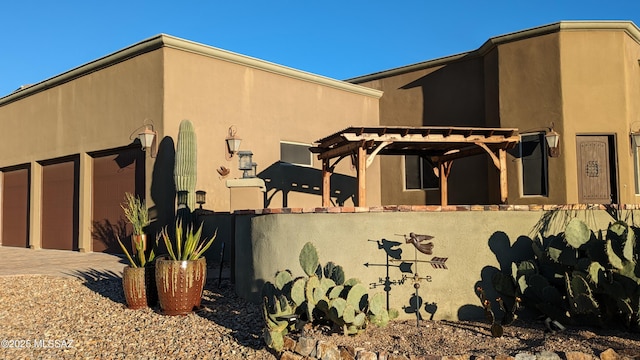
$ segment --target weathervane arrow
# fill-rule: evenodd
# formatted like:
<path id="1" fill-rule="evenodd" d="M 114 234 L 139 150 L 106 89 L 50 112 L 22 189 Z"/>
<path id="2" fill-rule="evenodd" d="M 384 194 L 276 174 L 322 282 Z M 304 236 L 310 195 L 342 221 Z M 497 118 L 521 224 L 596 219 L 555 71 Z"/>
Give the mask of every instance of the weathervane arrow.
<path id="1" fill-rule="evenodd" d="M 448 269 L 448 268 L 445 263 L 448 259 L 449 258 L 436 257 L 434 257 L 430 260 L 416 260 L 418 259 L 412 260 L 405 260 L 406 262 L 410 262 L 419 263 L 417 262 L 423 263 L 427 263 L 431 264 L 433 268 L 440 269 Z M 393 259 L 390 261 L 395 262 Z"/>
<path id="2" fill-rule="evenodd" d="M 378 264 L 374 264 L 366 263 L 363 265 L 367 267 L 372 266 L 384 266 L 395 267 L 399 268 L 402 273 L 413 273 L 412 269 L 411 269 L 413 264 L 410 262 L 402 261 L 400 264 L 396 265 Z M 390 260 L 393 261 L 395 260 Z"/>

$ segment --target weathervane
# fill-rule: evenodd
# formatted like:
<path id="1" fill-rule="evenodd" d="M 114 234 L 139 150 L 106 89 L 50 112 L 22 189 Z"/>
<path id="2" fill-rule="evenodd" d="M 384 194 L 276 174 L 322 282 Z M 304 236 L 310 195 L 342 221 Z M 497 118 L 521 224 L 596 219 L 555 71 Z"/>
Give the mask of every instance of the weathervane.
<path id="1" fill-rule="evenodd" d="M 411 243 L 415 248 L 413 260 L 403 260 L 404 263 L 410 262 L 415 263 L 416 271 L 412 279 L 415 292 L 416 301 L 421 298 L 419 296 L 420 281 L 432 282 L 432 276 L 420 277 L 418 273 L 418 263 L 429 263 L 435 269 L 448 269 L 445 263 L 449 258 L 438 257 L 434 257 L 430 260 L 418 260 L 418 251 L 427 255 L 432 255 L 434 246 L 433 242 L 423 243 L 434 238 L 434 236 L 428 235 L 421 235 L 410 232 L 409 236 L 402 234 L 395 234 L 398 236 L 403 236 L 406 243 Z M 416 307 L 416 326 L 419 327 L 420 318 L 419 307 Z M 406 275 L 403 275 L 403 283 L 407 279 Z M 400 261 L 397 259 L 392 259 L 391 262 Z"/>

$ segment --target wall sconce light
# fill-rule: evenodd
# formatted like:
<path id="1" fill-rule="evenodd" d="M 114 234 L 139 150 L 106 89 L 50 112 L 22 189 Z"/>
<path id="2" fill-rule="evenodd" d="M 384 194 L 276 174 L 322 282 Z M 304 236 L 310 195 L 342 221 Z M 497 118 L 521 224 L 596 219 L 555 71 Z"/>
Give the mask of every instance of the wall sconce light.
<path id="1" fill-rule="evenodd" d="M 249 169 L 243 170 L 243 178 L 255 178 L 257 173 L 257 164 L 255 163 L 251 163 L 251 168 Z"/>
<path id="2" fill-rule="evenodd" d="M 632 131 L 630 134 L 632 142 L 632 145 L 637 148 L 640 148 L 640 131 Z"/>
<path id="3" fill-rule="evenodd" d="M 177 192 L 177 199 L 178 209 L 184 208 L 187 206 L 188 198 L 188 191 L 184 190 L 182 190 Z"/>
<path id="4" fill-rule="evenodd" d="M 256 177 L 257 164 L 252 161 L 252 157 L 253 153 L 250 151 L 238 151 L 239 163 L 239 170 L 243 170 L 243 178 L 252 178 Z"/>
<path id="5" fill-rule="evenodd" d="M 199 204 L 200 209 L 202 209 L 202 205 L 206 203 L 206 192 L 202 190 L 198 190 L 197 192 L 196 190 L 196 203 Z"/>
<path id="6" fill-rule="evenodd" d="M 546 132 L 545 137 L 549 150 L 549 156 L 552 157 L 557 157 L 560 155 L 559 142 L 560 135 L 555 131 L 553 130 L 553 126 L 549 129 L 550 130 Z"/>
<path id="7" fill-rule="evenodd" d="M 143 152 L 150 148 L 150 156 L 155 158 L 157 151 L 157 142 L 156 144 L 157 133 L 154 129 L 153 124 L 145 124 L 139 129 L 143 129 L 137 135 L 142 147 Z"/>
<path id="8" fill-rule="evenodd" d="M 252 157 L 253 153 L 250 151 L 240 151 L 238 152 L 239 162 L 239 170 L 251 170 L 252 166 Z"/>
<path id="9" fill-rule="evenodd" d="M 226 139 L 225 139 L 227 147 L 227 149 L 230 155 L 232 158 L 234 154 L 238 152 L 242 139 L 236 137 L 236 130 L 234 126 L 230 126 L 228 130 L 228 135 Z"/>

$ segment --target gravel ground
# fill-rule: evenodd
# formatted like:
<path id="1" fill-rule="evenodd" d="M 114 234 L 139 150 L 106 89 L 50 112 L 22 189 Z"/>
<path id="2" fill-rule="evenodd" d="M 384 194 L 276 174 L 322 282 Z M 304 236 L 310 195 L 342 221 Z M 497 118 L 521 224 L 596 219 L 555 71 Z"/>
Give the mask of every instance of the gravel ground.
<path id="1" fill-rule="evenodd" d="M 259 307 L 237 297 L 228 283 L 223 282 L 219 289 L 216 281 L 210 281 L 205 290 L 202 310 L 186 316 L 171 317 L 159 314 L 154 309 L 130 310 L 126 308 L 120 278 L 107 274 L 98 280 L 84 280 L 46 276 L 14 276 L 0 277 L 0 358 L 13 359 L 73 359 L 80 358 L 105 359 L 277 359 L 265 347 L 260 336 L 263 325 Z M 373 351 L 395 352 L 407 355 L 513 355 L 524 352 L 535 353 L 545 350 L 554 351 L 562 356 L 566 352 L 577 351 L 596 356 L 610 348 L 631 358 L 640 359 L 640 335 L 614 331 L 604 332 L 592 329 L 571 329 L 555 334 L 546 333 L 542 324 L 520 323 L 505 328 L 505 335 L 501 338 L 491 338 L 488 324 L 480 322 L 423 321 L 418 328 L 415 321 L 397 321 L 384 328 L 370 327 L 364 335 L 347 337 L 330 333 L 321 328 L 308 329 L 306 334 L 320 340 L 327 340 L 337 345 L 360 347 Z"/>

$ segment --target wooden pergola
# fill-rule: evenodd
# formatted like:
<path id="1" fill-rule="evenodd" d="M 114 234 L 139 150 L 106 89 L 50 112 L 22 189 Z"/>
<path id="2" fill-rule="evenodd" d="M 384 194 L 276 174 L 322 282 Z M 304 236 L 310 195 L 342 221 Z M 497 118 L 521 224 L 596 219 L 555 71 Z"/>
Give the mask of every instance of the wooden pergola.
<path id="1" fill-rule="evenodd" d="M 316 141 L 316 146 L 311 148 L 312 153 L 317 153 L 318 159 L 322 160 L 322 205 L 326 207 L 330 206 L 330 177 L 339 161 L 348 157 L 352 159 L 357 171 L 357 191 L 356 206 L 366 206 L 366 169 L 370 166 L 377 155 L 418 155 L 427 159 L 436 167 L 440 182 L 441 205 L 448 205 L 447 179 L 454 160 L 487 152 L 500 174 L 500 184 L 501 202 L 507 202 L 507 183 L 506 150 L 514 147 L 520 140 L 517 128 L 478 128 L 456 127 L 396 127 L 380 126 L 378 127 L 350 127 Z"/>

